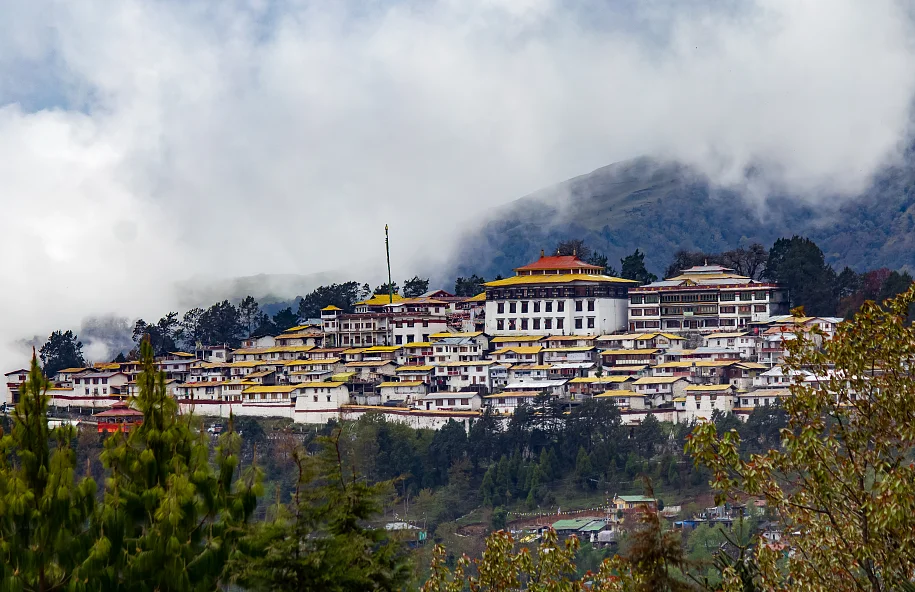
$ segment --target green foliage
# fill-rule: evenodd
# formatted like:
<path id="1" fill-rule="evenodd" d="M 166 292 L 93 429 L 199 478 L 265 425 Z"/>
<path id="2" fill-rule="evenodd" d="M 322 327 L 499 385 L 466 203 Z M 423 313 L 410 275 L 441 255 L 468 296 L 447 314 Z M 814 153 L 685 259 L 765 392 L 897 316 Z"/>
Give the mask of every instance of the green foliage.
<path id="1" fill-rule="evenodd" d="M 810 239 L 794 235 L 791 239 L 779 238 L 770 250 L 765 274 L 768 279 L 786 286 L 789 291 L 791 307 L 804 306 L 805 313 L 815 316 L 830 316 L 836 314 L 837 302 L 834 291 L 836 279 L 835 271 L 827 264 L 823 253 L 817 245 Z"/>
<path id="2" fill-rule="evenodd" d="M 392 285 L 386 282 L 374 288 L 373 295 L 388 295 L 392 289 L 394 294 L 399 294 L 400 288 L 395 281 Z"/>
<path id="3" fill-rule="evenodd" d="M 428 291 L 429 283 L 429 278 L 422 278 L 415 276 L 412 278 L 404 281 L 402 295 L 406 298 L 414 298 L 420 296 Z"/>
<path id="4" fill-rule="evenodd" d="M 350 281 L 339 284 L 333 284 L 326 286 L 320 286 L 302 299 L 299 304 L 298 315 L 300 319 L 320 318 L 321 309 L 331 305 L 335 306 L 347 313 L 353 312 L 355 304 L 366 296 L 367 289 L 361 286 L 356 281 Z"/>
<path id="5" fill-rule="evenodd" d="M 86 367 L 86 362 L 82 350 L 82 344 L 74 333 L 69 331 L 55 331 L 49 336 L 48 340 L 39 350 L 41 360 L 44 373 L 49 378 L 55 376 L 59 370 L 67 368 Z"/>
<path id="6" fill-rule="evenodd" d="M 298 314 L 292 311 L 291 306 L 278 311 L 272 318 L 272 322 L 276 332 L 281 333 L 299 324 L 299 319 Z"/>
<path id="7" fill-rule="evenodd" d="M 459 277 L 456 279 L 454 291 L 456 296 L 472 297 L 482 292 L 484 288 L 483 284 L 487 281 L 482 277 L 474 274 L 468 277 Z"/>
<path id="8" fill-rule="evenodd" d="M 178 350 L 178 342 L 183 334 L 184 327 L 178 320 L 178 313 L 170 312 L 154 324 L 148 324 L 142 318 L 136 321 L 132 334 L 134 342 L 139 345 L 144 339 L 148 340 L 151 344 L 155 355 L 159 356 Z"/>
<path id="9" fill-rule="evenodd" d="M 913 576 L 915 562 L 909 550 L 915 546 L 915 466 L 911 461 L 915 443 L 915 429 L 910 419 L 915 410 L 915 380 L 910 369 L 915 347 L 915 328 L 905 320 L 915 299 L 915 286 L 906 292 L 882 307 L 867 301 L 851 321 L 840 325 L 833 339 L 821 342 L 798 328 L 795 339 L 788 342 L 787 370 L 807 370 L 819 378 L 815 384 L 796 382 L 782 403 L 788 426 L 781 430 L 781 446 L 747 457 L 741 455 L 741 439 L 735 431 L 719 436 L 710 423 L 697 426 L 687 447 L 699 463 L 712 471 L 711 483 L 721 498 L 737 495 L 762 496 L 782 523 L 783 541 L 793 549 L 783 569 L 775 552 L 762 545 L 757 548 L 758 582 L 767 590 L 801 589 L 818 591 L 891 590 Z"/>
<path id="10" fill-rule="evenodd" d="M 255 527 L 242 543 L 242 552 L 236 555 L 231 567 L 234 580 L 248 590 L 321 590 L 333 592 L 390 591 L 401 590 L 408 580 L 410 571 L 404 544 L 381 529 L 367 524 L 381 512 L 380 498 L 392 486 L 390 482 L 369 484 L 354 473 L 346 473 L 340 443 L 340 432 L 331 437 L 318 439 L 319 452 L 313 456 L 301 447 L 296 450 L 292 457 L 299 475 L 297 488 L 290 504 L 274 509 L 274 518 Z"/>
<path id="11" fill-rule="evenodd" d="M 657 276 L 647 271 L 644 260 L 645 255 L 637 248 L 633 253 L 628 256 L 621 259 L 621 269 L 620 273 L 622 278 L 627 279 L 634 280 L 642 284 L 650 283 L 657 280 Z"/>
<path id="12" fill-rule="evenodd" d="M 77 481 L 75 477 L 75 454 L 71 446 L 75 433 L 73 427 L 67 426 L 48 431 L 47 410 L 49 381 L 43 376 L 34 353 L 29 374 L 21 389 L 20 401 L 14 409 L 12 433 L 0 436 L 0 584 L 3 590 L 50 591 L 72 589 L 77 586 L 79 567 L 86 560 L 91 544 L 84 525 L 94 510 L 96 483 L 89 477 Z"/>
<path id="13" fill-rule="evenodd" d="M 142 370 L 137 379 L 139 393 L 134 402 L 144 416 L 143 424 L 126 434 L 118 432 L 106 440 L 102 461 L 109 473 L 101 511 L 94 521 L 93 529 L 96 539 L 85 568 L 92 590 L 164 590 L 191 591 L 215 589 L 222 580 L 225 566 L 253 511 L 260 488 L 258 471 L 251 467 L 240 481 L 236 477 L 240 438 L 231 428 L 220 437 L 215 456 L 215 470 L 209 461 L 208 438 L 190 416 L 178 414 L 176 402 L 167 393 L 164 374 L 156 370 L 151 343 L 145 339 L 141 345 Z"/>
<path id="14" fill-rule="evenodd" d="M 239 321 L 242 328 L 244 337 L 251 337 L 261 322 L 263 314 L 257 301 L 253 296 L 248 295 L 238 304 L 239 317 Z"/>

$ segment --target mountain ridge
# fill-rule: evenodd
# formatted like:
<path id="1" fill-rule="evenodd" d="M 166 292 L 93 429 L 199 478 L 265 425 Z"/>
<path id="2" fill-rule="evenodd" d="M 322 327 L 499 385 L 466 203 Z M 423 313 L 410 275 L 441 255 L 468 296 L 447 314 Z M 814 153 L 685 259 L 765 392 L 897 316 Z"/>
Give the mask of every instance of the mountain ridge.
<path id="1" fill-rule="evenodd" d="M 638 248 L 646 253 L 646 265 L 660 275 L 678 249 L 718 252 L 760 241 L 767 248 L 779 237 L 797 235 L 807 236 L 819 244 L 829 262 L 838 268 L 847 265 L 859 271 L 881 267 L 915 270 L 915 174 L 911 167 L 888 167 L 875 176 L 867 191 L 849 198 L 826 197 L 809 201 L 795 195 L 775 194 L 757 201 L 734 190 L 714 186 L 706 177 L 684 165 L 645 157 L 609 165 L 535 192 L 492 210 L 489 221 L 462 239 L 450 266 L 455 275 L 480 274 L 487 278 L 511 273 L 513 268 L 537 257 L 541 249 L 550 249 L 562 239 L 578 238 L 607 255 L 611 265 L 618 268 L 618 260 Z"/>

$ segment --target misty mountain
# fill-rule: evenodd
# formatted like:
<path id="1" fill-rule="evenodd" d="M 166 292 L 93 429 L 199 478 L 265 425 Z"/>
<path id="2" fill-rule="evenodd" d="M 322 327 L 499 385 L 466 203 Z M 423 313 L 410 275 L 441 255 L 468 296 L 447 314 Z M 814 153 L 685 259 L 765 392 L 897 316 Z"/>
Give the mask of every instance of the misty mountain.
<path id="1" fill-rule="evenodd" d="M 487 278 L 511 273 L 511 269 L 538 257 L 541 249 L 551 250 L 561 239 L 582 238 L 593 248 L 607 255 L 612 266 L 619 268 L 619 260 L 638 248 L 645 252 L 648 268 L 661 275 L 676 250 L 683 249 L 717 252 L 758 241 L 768 248 L 777 238 L 796 234 L 810 237 L 821 247 L 830 263 L 839 268 L 847 265 L 859 271 L 881 267 L 915 269 L 915 167 L 882 170 L 865 193 L 851 198 L 820 196 L 816 200 L 794 195 L 773 195 L 760 200 L 714 187 L 705 178 L 685 166 L 643 158 L 610 165 L 517 200 L 490 213 L 485 224 L 464 238 L 451 266 L 455 275 L 480 274 Z"/>

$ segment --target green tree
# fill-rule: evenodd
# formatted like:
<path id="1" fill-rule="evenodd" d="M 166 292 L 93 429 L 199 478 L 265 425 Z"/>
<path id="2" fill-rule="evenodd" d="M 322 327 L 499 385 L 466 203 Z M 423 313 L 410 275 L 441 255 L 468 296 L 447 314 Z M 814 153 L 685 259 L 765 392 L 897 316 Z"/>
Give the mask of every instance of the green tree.
<path id="1" fill-rule="evenodd" d="M 227 300 L 211 305 L 199 317 L 199 329 L 200 337 L 204 344 L 211 345 L 227 345 L 231 347 L 237 347 L 244 331 L 238 309 Z"/>
<path id="2" fill-rule="evenodd" d="M 263 314 L 260 308 L 259 304 L 253 296 L 248 295 L 240 302 L 238 307 L 239 315 L 239 320 L 244 332 L 244 337 L 251 337 L 254 333 L 260 323 Z"/>
<path id="3" fill-rule="evenodd" d="M 143 340 L 140 351 L 142 370 L 137 379 L 139 392 L 133 402 L 143 414 L 143 423 L 126 434 L 119 432 L 106 439 L 102 461 L 109 473 L 101 511 L 93 522 L 96 537 L 86 569 L 91 589 L 102 590 L 180 591 L 213 590 L 222 582 L 225 566 L 243 532 L 255 507 L 260 487 L 258 470 L 250 468 L 241 480 L 236 478 L 240 438 L 231 428 L 220 437 L 214 456 L 216 467 L 210 465 L 208 437 L 191 415 L 179 415 L 176 402 L 167 392 L 164 374 L 156 369 L 152 347 L 148 340 Z"/>
<path id="4" fill-rule="evenodd" d="M 411 574 L 405 545 L 382 529 L 367 524 L 381 513 L 380 498 L 392 487 L 390 482 L 370 484 L 355 474 L 348 474 L 343 464 L 339 430 L 332 437 L 319 439 L 320 452 L 312 456 L 303 448 L 298 448 L 292 457 L 298 471 L 298 484 L 290 504 L 274 508 L 274 518 L 256 526 L 243 542 L 243 550 L 232 563 L 233 579 L 248 590 L 320 590 L 332 592 L 387 591 L 402 590 Z"/>
<path id="5" fill-rule="evenodd" d="M 580 447 L 577 456 L 574 476 L 576 484 L 580 487 L 586 489 L 593 489 L 596 485 L 593 480 L 594 474 L 593 467 L 589 456 L 584 447 Z"/>
<path id="6" fill-rule="evenodd" d="M 299 324 L 299 319 L 297 314 L 293 311 L 291 307 L 287 307 L 275 313 L 271 320 L 277 333 L 281 333 Z"/>
<path id="7" fill-rule="evenodd" d="M 404 281 L 403 288 L 403 296 L 406 298 L 414 298 L 420 296 L 428 291 L 429 282 L 429 278 L 422 278 L 415 276 L 412 278 Z"/>
<path id="8" fill-rule="evenodd" d="M 507 526 L 507 519 L 508 515 L 506 510 L 500 506 L 493 510 L 491 518 L 491 527 L 493 531 L 505 530 Z"/>
<path id="9" fill-rule="evenodd" d="M 816 316 L 828 316 L 836 313 L 838 303 L 835 293 L 836 275 L 834 270 L 826 263 L 824 254 L 811 239 L 795 236 L 789 239 L 785 238 L 778 239 L 770 250 L 765 274 L 768 279 L 784 285 L 788 288 L 791 307 L 803 306 L 805 313 Z"/>
<path id="10" fill-rule="evenodd" d="M 82 351 L 83 345 L 71 330 L 66 331 L 55 331 L 49 336 L 48 340 L 39 350 L 44 373 L 49 378 L 55 376 L 60 369 L 82 367 L 87 364 Z"/>
<path id="11" fill-rule="evenodd" d="M 326 286 L 320 286 L 303 298 L 299 303 L 298 315 L 300 319 L 309 319 L 320 318 L 322 308 L 332 305 L 338 307 L 344 312 L 349 313 L 353 312 L 355 303 L 371 295 L 367 284 L 363 286 L 354 281 L 350 281 L 339 284 L 333 284 Z"/>
<path id="12" fill-rule="evenodd" d="M 487 281 L 482 277 L 475 274 L 468 277 L 458 277 L 455 283 L 455 287 L 454 291 L 456 296 L 472 297 L 482 292 L 484 288 L 483 284 Z"/>
<path id="13" fill-rule="evenodd" d="M 779 556 L 760 544 L 755 558 L 759 568 L 758 581 L 762 588 L 775 590 L 798 589 L 819 591 L 892 590 L 911 580 L 915 565 L 910 549 L 915 548 L 915 466 L 911 461 L 915 440 L 911 417 L 915 410 L 915 382 L 910 369 L 915 346 L 915 328 L 904 321 L 915 298 L 915 287 L 882 306 L 868 301 L 853 319 L 839 326 L 834 338 L 820 344 L 799 327 L 794 340 L 787 341 L 788 355 L 785 366 L 788 371 L 804 369 L 819 377 L 816 384 L 800 382 L 790 385 L 791 395 L 782 401 L 788 425 L 781 433 L 782 445 L 746 459 L 740 455 L 741 439 L 734 430 L 719 437 L 709 423 L 697 426 L 687 447 L 698 463 L 712 471 L 712 484 L 721 499 L 740 494 L 763 497 L 779 519 L 792 553 L 783 569 L 777 561 Z"/>
<path id="14" fill-rule="evenodd" d="M 625 279 L 635 280 L 642 284 L 650 283 L 657 280 L 657 276 L 648 272 L 645 266 L 644 259 L 644 254 L 638 249 L 630 255 L 621 259 L 621 277 Z"/>
<path id="15" fill-rule="evenodd" d="M 393 288 L 393 294 L 399 294 L 400 288 L 395 281 L 392 285 L 386 282 L 374 288 L 373 295 L 388 295 Z"/>
<path id="16" fill-rule="evenodd" d="M 47 406 L 49 382 L 43 375 L 33 352 L 29 375 L 20 390 L 20 401 L 14 409 L 12 433 L 0 436 L 0 580 L 2 589 L 44 592 L 72 589 L 78 585 L 78 570 L 87 557 L 91 542 L 87 535 L 86 524 L 94 509 L 96 483 L 89 477 L 75 481 L 75 453 L 71 445 L 76 432 L 70 425 L 48 430 Z"/>

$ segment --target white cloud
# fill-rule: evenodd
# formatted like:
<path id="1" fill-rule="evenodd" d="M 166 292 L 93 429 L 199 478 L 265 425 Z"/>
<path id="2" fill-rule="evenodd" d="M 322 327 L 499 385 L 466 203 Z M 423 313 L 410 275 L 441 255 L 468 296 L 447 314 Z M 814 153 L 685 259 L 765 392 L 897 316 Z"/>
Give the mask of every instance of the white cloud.
<path id="1" fill-rule="evenodd" d="M 912 22 L 901 3 L 890 0 L 760 0 L 743 3 L 632 1 L 572 4 L 555 0 L 501 0 L 418 2 L 74 2 L 17 0 L 0 8 L 0 247 L 1 251 L 0 342 L 72 325 L 89 314 L 160 315 L 177 301 L 172 282 L 198 274 L 222 277 L 260 273 L 309 273 L 340 266 L 360 279 L 380 281 L 383 267 L 382 226 L 391 223 L 396 277 L 405 277 L 445 255 L 458 230 L 498 203 L 611 162 L 649 153 L 691 163 L 720 183 L 741 184 L 747 165 L 761 165 L 770 184 L 812 196 L 855 192 L 886 160 L 894 158 L 907 133 L 915 79 Z M 19 363 L 0 353 L 4 365 Z"/>

